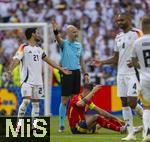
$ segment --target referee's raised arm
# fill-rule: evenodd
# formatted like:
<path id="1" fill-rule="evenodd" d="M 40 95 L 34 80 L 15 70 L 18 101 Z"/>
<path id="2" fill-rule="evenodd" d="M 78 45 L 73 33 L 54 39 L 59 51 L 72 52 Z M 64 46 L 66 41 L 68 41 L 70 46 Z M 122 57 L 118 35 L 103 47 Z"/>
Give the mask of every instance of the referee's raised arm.
<path id="1" fill-rule="evenodd" d="M 64 40 L 62 39 L 58 29 L 58 24 L 54 21 L 52 21 L 52 24 L 53 30 L 56 40 L 60 46 L 62 44 Z"/>
<path id="2" fill-rule="evenodd" d="M 66 36 L 63 40 L 61 37 L 58 30 L 58 26 L 56 22 L 54 22 L 52 23 L 53 27 L 54 34 L 61 50 L 61 55 L 60 64 L 63 69 L 67 69 L 72 72 L 70 75 L 61 74 L 61 93 L 62 91 L 61 97 L 61 101 L 59 109 L 59 132 L 63 132 L 65 127 L 65 123 L 64 123 L 68 101 L 70 97 L 76 94 L 79 94 L 81 85 L 81 69 L 84 76 L 85 83 L 89 83 L 89 77 L 87 72 L 86 71 L 86 67 L 84 62 L 82 58 L 83 50 L 82 44 L 78 41 L 78 36 L 79 32 L 77 27 L 73 25 L 68 25 L 66 28 Z"/>

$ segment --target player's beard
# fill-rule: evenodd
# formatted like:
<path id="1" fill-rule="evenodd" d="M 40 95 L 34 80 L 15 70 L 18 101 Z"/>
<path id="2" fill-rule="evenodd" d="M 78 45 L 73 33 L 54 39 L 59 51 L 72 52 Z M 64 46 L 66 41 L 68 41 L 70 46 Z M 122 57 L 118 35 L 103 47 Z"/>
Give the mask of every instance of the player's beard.
<path id="1" fill-rule="evenodd" d="M 42 40 L 42 38 L 40 37 L 36 37 L 35 40 L 37 42 L 41 42 Z"/>
<path id="2" fill-rule="evenodd" d="M 123 30 L 125 30 L 129 27 L 128 24 L 122 24 L 118 26 Z"/>

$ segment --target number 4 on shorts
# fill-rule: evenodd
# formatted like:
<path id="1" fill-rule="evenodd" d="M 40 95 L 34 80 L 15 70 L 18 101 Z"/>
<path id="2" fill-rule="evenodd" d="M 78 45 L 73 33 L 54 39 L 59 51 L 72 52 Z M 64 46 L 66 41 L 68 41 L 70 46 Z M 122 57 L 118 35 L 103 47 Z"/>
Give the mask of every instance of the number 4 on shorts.
<path id="1" fill-rule="evenodd" d="M 137 86 L 136 88 L 136 83 L 134 83 L 133 88 L 134 89 L 136 90 Z"/>

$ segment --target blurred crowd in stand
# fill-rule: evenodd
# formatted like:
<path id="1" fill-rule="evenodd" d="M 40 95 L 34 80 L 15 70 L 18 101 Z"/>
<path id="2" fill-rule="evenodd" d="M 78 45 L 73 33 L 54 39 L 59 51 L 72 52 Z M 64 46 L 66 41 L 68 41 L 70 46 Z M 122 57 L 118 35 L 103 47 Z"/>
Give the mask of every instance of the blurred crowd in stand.
<path id="1" fill-rule="evenodd" d="M 84 58 L 86 62 L 88 67 L 88 71 L 90 72 L 91 80 L 96 83 L 101 83 L 107 85 L 111 85 L 116 84 L 116 75 L 117 71 L 115 66 L 104 66 L 101 68 L 94 68 L 90 66 L 90 62 L 91 58 L 96 57 L 102 59 L 110 58 L 113 53 L 113 49 L 115 45 L 114 42 L 115 35 L 119 32 L 115 24 L 115 16 L 120 12 L 129 11 L 132 15 L 132 21 L 135 26 L 136 27 L 140 28 L 140 21 L 142 16 L 146 13 L 150 12 L 150 0 L 0 0 L 0 23 L 15 23 L 38 22 L 46 22 L 50 24 L 52 20 L 56 21 L 60 27 L 63 36 L 65 36 L 65 29 L 68 24 L 73 24 L 79 28 L 80 32 L 79 40 L 83 43 L 84 51 Z M 18 69 L 12 77 L 12 82 L 5 82 L 5 76 L 4 72 L 6 68 L 9 63 L 10 59 L 14 54 L 19 45 L 23 42 L 25 38 L 23 34 L 22 29 L 17 29 L 13 30 L 1 30 L 0 33 L 0 86 L 6 86 L 9 84 L 14 85 L 18 85 L 19 76 L 18 75 Z M 51 38 L 52 36 L 49 37 L 50 41 L 49 48 L 50 56 L 59 64 L 60 56 L 59 49 L 54 39 Z M 57 82 L 57 77 L 55 77 L 55 78 Z"/>

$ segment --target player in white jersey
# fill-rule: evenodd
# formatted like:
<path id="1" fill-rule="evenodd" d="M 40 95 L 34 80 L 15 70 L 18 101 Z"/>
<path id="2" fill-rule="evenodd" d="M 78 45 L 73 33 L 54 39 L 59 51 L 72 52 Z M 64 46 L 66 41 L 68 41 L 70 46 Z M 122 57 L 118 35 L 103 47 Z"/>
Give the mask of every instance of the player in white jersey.
<path id="1" fill-rule="evenodd" d="M 140 111 L 142 114 L 142 108 L 138 105 L 137 104 L 137 97 L 138 81 L 136 76 L 135 69 L 132 67 L 129 68 L 128 66 L 131 66 L 131 57 L 133 48 L 133 44 L 136 39 L 143 34 L 142 33 L 141 31 L 137 29 L 132 27 L 131 18 L 129 14 L 127 13 L 122 13 L 118 15 L 116 19 L 117 24 L 122 30 L 122 32 L 117 35 L 115 40 L 116 44 L 115 48 L 114 49 L 114 53 L 113 57 L 107 60 L 100 61 L 96 59 L 95 58 L 92 62 L 93 65 L 97 66 L 101 66 L 105 64 L 117 64 L 118 66 L 117 81 L 118 91 L 118 95 L 121 99 L 122 105 L 122 111 L 123 117 L 126 123 L 127 125 L 128 123 L 127 131 L 128 129 L 128 136 L 124 138 L 121 139 L 125 141 L 132 140 L 136 140 L 136 137 L 134 136 L 133 121 L 133 117 L 132 113 L 131 108 Z"/>
<path id="2" fill-rule="evenodd" d="M 135 67 L 138 65 L 139 62 L 140 68 L 140 82 L 143 94 L 142 92 L 140 96 L 138 97 L 140 97 L 144 107 L 143 116 L 144 134 L 144 138 L 142 142 L 150 142 L 150 15 L 148 16 L 143 17 L 142 24 L 142 28 L 144 35 L 140 38 L 135 41 L 134 45 L 134 49 L 132 55 L 132 60 Z"/>
<path id="3" fill-rule="evenodd" d="M 58 69 L 63 73 L 66 74 L 70 74 L 69 70 L 63 69 L 50 59 L 48 58 L 42 49 L 38 46 L 37 42 L 38 42 L 40 38 L 38 29 L 36 28 L 29 28 L 25 30 L 25 35 L 28 41 L 28 44 L 22 44 L 19 48 L 11 63 L 8 70 L 8 74 L 10 75 L 14 68 L 20 63 L 20 67 L 21 85 L 21 91 L 23 99 L 23 100 L 19 108 L 18 115 L 18 117 L 23 117 L 26 111 L 28 104 L 29 106 L 30 101 L 32 101 L 32 117 L 36 117 L 39 116 L 39 103 L 40 99 L 43 94 L 43 89 L 42 70 L 42 61 L 44 61 L 51 66 Z M 15 130 L 19 131 L 22 121 L 20 118 L 17 127 L 17 129 Z"/>

